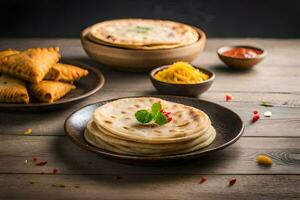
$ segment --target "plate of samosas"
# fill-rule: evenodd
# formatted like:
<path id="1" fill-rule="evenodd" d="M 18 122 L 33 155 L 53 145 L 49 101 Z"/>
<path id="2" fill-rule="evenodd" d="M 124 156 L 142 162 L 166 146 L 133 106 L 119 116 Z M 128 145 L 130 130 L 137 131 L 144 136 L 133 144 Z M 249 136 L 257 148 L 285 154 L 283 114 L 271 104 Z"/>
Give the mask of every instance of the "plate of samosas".
<path id="1" fill-rule="evenodd" d="M 104 78 L 101 72 L 91 67 L 81 64 L 76 63 L 76 67 L 71 61 L 64 62 L 60 62 L 61 56 L 59 52 L 59 48 L 31 48 L 24 51 L 21 51 L 10 49 L 0 51 L 0 110 L 31 110 L 45 108 L 53 108 L 72 103 L 73 102 L 87 97 L 100 90 L 104 83 Z"/>

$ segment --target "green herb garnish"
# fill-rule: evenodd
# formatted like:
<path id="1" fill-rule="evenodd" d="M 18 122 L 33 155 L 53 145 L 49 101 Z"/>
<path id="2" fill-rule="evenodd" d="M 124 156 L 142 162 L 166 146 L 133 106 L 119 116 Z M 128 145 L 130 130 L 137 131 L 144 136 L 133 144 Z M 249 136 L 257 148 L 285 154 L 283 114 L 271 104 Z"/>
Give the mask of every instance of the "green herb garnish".
<path id="1" fill-rule="evenodd" d="M 163 125 L 168 123 L 171 119 L 163 113 L 162 112 L 162 108 L 161 104 L 157 102 L 158 103 L 154 103 L 151 107 L 151 111 L 145 110 L 147 109 L 138 110 L 135 114 L 136 119 L 143 124 L 146 124 L 152 121 L 154 121 L 155 124 L 159 125 Z"/>
<path id="2" fill-rule="evenodd" d="M 138 33 L 145 33 L 149 31 L 150 30 L 152 29 L 149 27 L 140 26 L 136 26 L 135 28 Z"/>
<path id="3" fill-rule="evenodd" d="M 269 107 L 273 107 L 275 106 L 270 103 L 263 101 L 262 101 L 260 105 L 260 106 Z"/>

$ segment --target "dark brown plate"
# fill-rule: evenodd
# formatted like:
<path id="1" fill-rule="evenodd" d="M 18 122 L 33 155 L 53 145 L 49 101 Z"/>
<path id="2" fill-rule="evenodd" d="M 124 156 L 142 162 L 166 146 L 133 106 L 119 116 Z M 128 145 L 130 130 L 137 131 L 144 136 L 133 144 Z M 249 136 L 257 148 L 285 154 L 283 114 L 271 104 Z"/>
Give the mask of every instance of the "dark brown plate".
<path id="1" fill-rule="evenodd" d="M 211 120 L 214 127 L 215 127 L 217 134 L 216 138 L 210 146 L 193 152 L 167 156 L 156 156 L 150 157 L 138 156 L 134 156 L 116 153 L 101 149 L 89 144 L 85 141 L 83 136 L 85 128 L 89 120 L 90 120 L 95 109 L 109 102 L 116 100 L 114 99 L 100 102 L 86 106 L 72 113 L 65 121 L 65 132 L 74 143 L 85 149 L 93 152 L 104 157 L 114 159 L 120 161 L 128 161 L 131 163 L 160 163 L 168 161 L 179 161 L 196 158 L 224 148 L 232 144 L 239 139 L 242 134 L 244 129 L 244 125 L 240 117 L 234 112 L 224 107 L 214 103 L 194 98 L 173 96 L 165 96 L 157 95 L 156 97 L 170 101 L 180 103 L 198 108 L 207 113 Z"/>
<path id="2" fill-rule="evenodd" d="M 0 111 L 36 111 L 56 109 L 69 105 L 77 101 L 81 100 L 90 96 L 98 91 L 103 87 L 105 80 L 103 74 L 98 70 L 92 67 L 75 60 L 64 60 L 61 62 L 68 64 L 72 64 L 88 70 L 89 72 L 88 76 L 84 77 L 74 83 L 77 88 L 73 90 L 65 96 L 57 101 L 53 103 L 43 103 L 35 101 L 32 97 L 29 104 L 16 104 L 0 103 Z"/>

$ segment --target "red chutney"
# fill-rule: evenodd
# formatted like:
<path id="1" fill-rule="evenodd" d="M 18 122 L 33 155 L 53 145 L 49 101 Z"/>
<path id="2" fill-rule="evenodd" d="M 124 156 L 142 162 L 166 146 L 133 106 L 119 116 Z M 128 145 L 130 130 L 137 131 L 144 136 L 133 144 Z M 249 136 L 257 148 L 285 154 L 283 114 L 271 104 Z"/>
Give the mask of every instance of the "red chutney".
<path id="1" fill-rule="evenodd" d="M 253 58 L 257 56 L 258 55 L 263 53 L 262 51 L 257 49 L 251 48 L 238 47 L 236 48 L 235 48 L 228 50 L 223 53 L 222 54 L 222 55 L 230 57 L 239 58 Z"/>

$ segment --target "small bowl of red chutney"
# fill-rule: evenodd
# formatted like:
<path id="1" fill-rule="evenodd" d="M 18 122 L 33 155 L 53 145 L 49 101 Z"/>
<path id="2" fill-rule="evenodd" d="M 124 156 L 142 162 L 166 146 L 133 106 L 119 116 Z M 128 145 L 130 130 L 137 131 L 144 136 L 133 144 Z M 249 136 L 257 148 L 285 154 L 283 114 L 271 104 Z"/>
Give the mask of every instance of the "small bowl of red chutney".
<path id="1" fill-rule="evenodd" d="M 251 68 L 263 60 L 267 53 L 266 51 L 262 49 L 257 47 L 240 45 L 241 46 L 224 46 L 218 49 L 217 53 L 220 59 L 229 67 L 236 69 L 249 69 Z"/>

